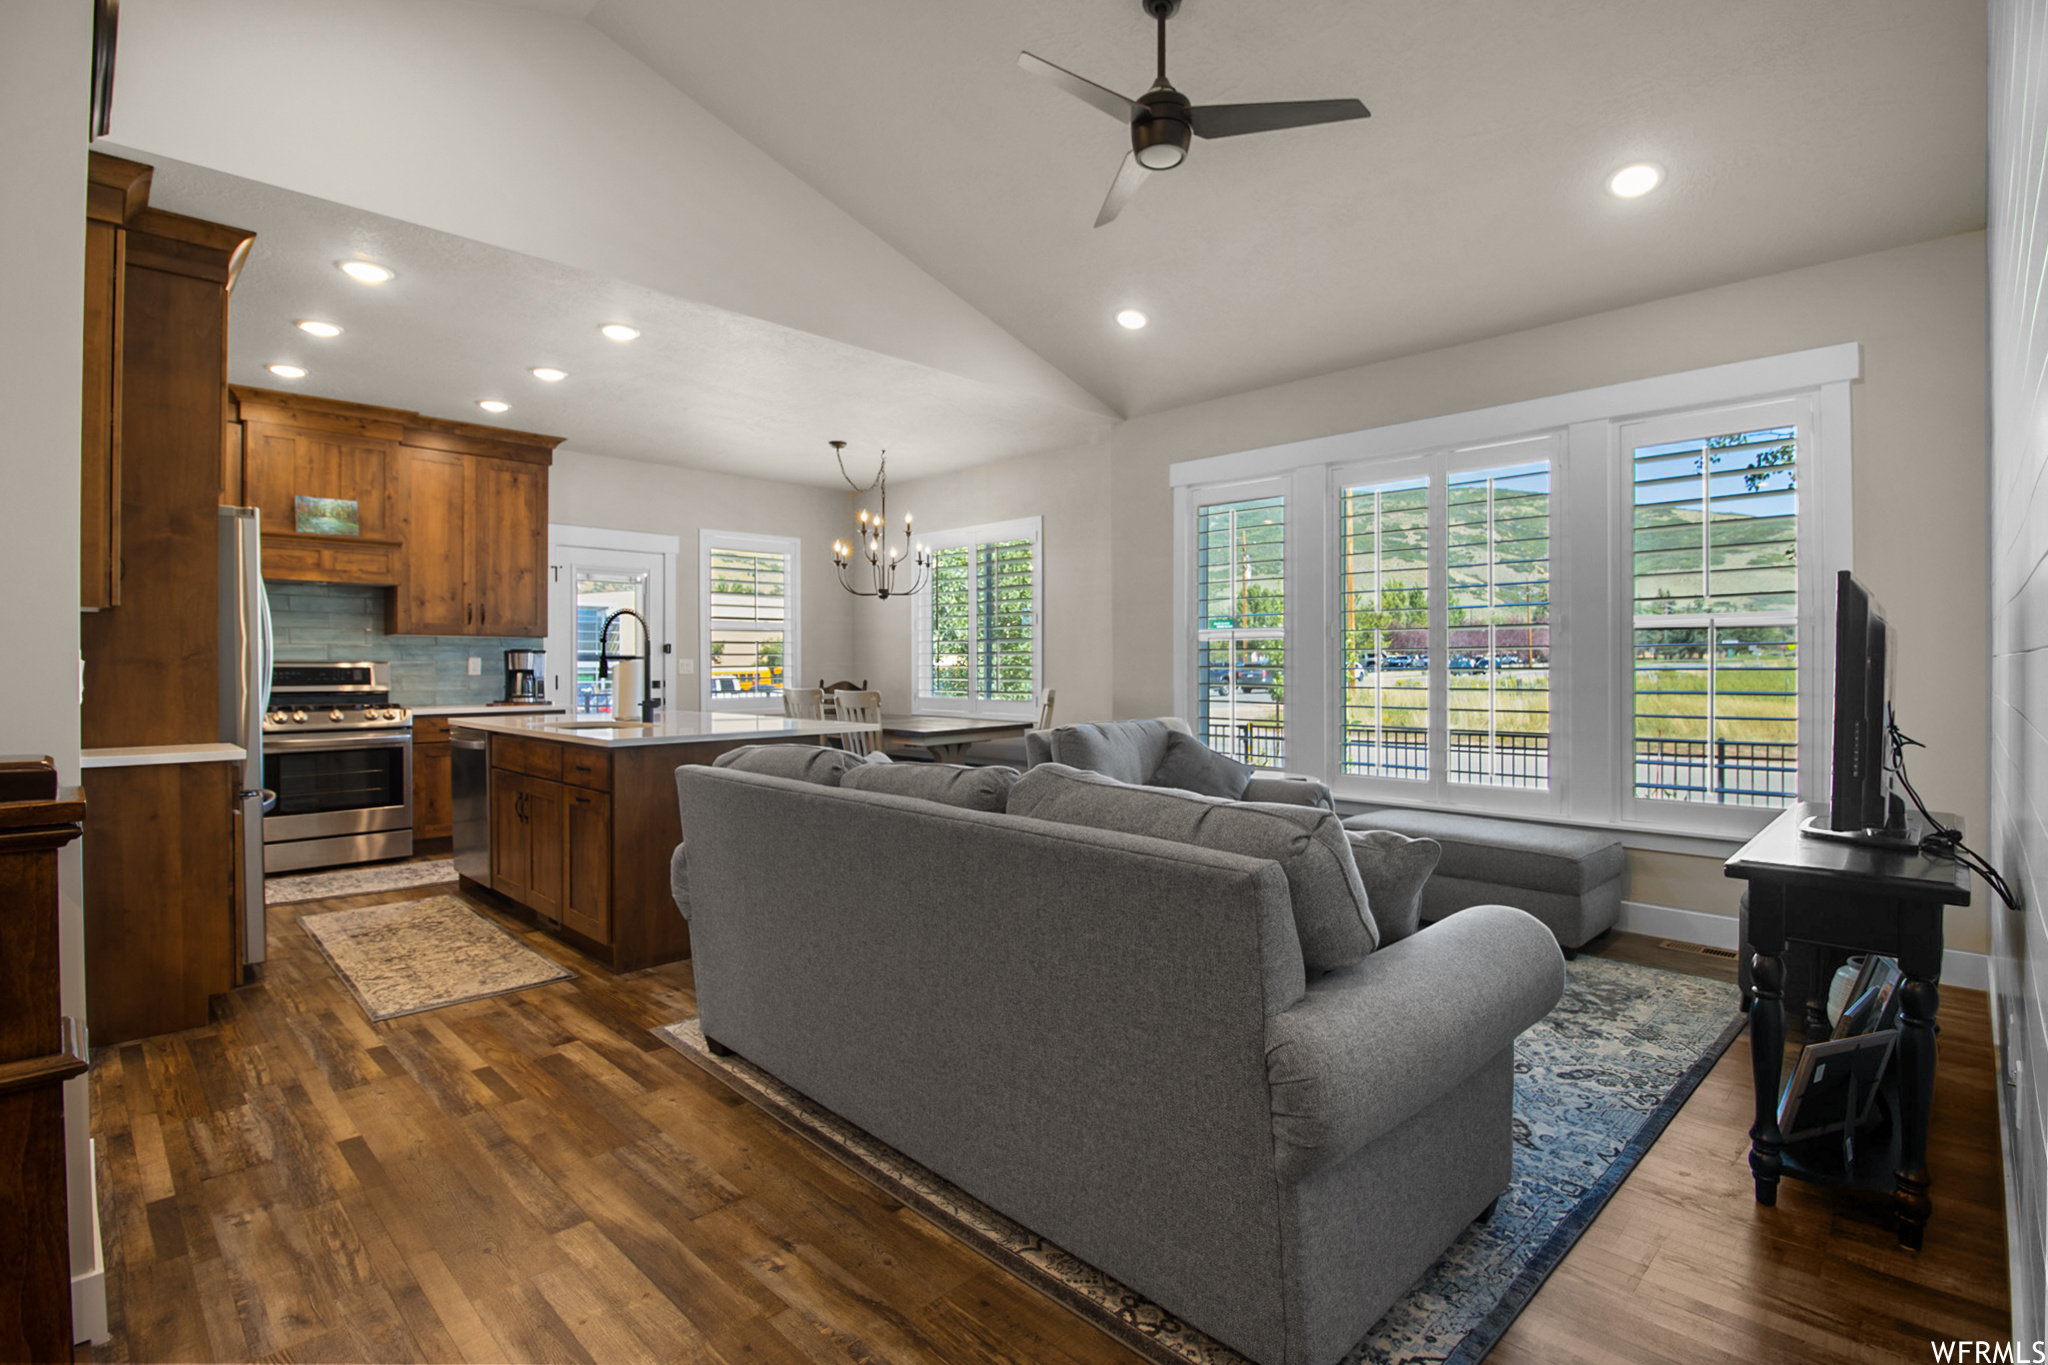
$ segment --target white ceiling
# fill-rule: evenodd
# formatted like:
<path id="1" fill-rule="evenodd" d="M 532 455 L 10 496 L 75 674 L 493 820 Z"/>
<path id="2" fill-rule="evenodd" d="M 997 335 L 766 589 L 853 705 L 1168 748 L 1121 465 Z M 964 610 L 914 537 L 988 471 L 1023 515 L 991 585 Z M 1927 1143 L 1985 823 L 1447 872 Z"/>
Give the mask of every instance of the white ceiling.
<path id="1" fill-rule="evenodd" d="M 886 447 L 900 476 L 933 474 L 1060 444 L 1083 444 L 1107 427 L 1106 419 L 893 357 L 402 221 L 156 156 L 152 204 L 259 234 L 230 302 L 230 382 L 415 410 L 425 414 L 568 437 L 565 448 L 797 482 L 838 483 L 830 439 L 845 439 L 857 474 Z M 360 257 L 386 264 L 397 277 L 377 287 L 355 283 L 334 263 Z M 317 339 L 295 326 L 300 318 L 330 322 L 345 329 L 338 338 Z M 622 345 L 597 331 L 609 321 L 627 321 L 644 335 Z M 268 373 L 271 363 L 295 364 L 308 374 L 295 382 Z M 565 370 L 569 378 L 545 384 L 529 372 L 540 365 Z M 480 398 L 507 402 L 510 410 L 494 415 L 474 406 Z"/>
<path id="2" fill-rule="evenodd" d="M 1114 419 L 1830 259 L 1976 229 L 1984 225 L 1984 10 L 1950 0 L 1187 0 L 1171 29 L 1170 75 L 1196 103 L 1358 96 L 1374 111 L 1368 121 L 1197 144 L 1185 167 L 1153 178 L 1115 224 L 1090 227 L 1128 135 L 1113 121 L 1015 68 L 1022 48 L 1132 95 L 1150 83 L 1152 34 L 1136 0 L 747 0 L 131 0 L 124 8 L 115 136 L 160 169 L 158 202 L 262 233 L 234 305 L 234 377 L 273 384 L 260 365 L 300 357 L 312 391 L 458 416 L 489 389 L 515 406 L 500 420 L 599 452 L 831 484 L 825 438 L 888 446 L 901 477 L 1092 440 Z M 372 299 L 330 267 L 353 251 L 395 252 L 401 279 Z M 1668 167 L 1666 187 L 1627 204 L 1603 193 L 1606 173 L 1637 158 Z M 350 332 L 323 346 L 288 325 L 325 309 Z M 619 349 L 592 329 L 623 309 L 649 336 Z M 574 376 L 550 391 L 524 373 L 549 362 Z M 1111 320 L 1132 305 L 1154 320 L 1133 334 Z"/>
<path id="3" fill-rule="evenodd" d="M 1130 96 L 1150 85 L 1153 31 L 1137 0 L 863 0 L 857 6 L 798 0 L 598 0 L 587 19 L 1061 369 L 1127 416 L 1840 257 L 1972 230 L 1985 223 L 1985 11 L 1955 0 L 1188 0 L 1169 28 L 1169 76 L 1196 104 L 1357 96 L 1373 111 L 1366 121 L 1195 144 L 1184 167 L 1152 178 L 1117 222 L 1090 226 L 1129 137 L 1112 119 L 1015 68 L 1022 48 Z M 1639 202 L 1616 201 L 1601 188 L 1608 172 L 1642 158 L 1669 168 L 1667 186 Z M 1153 325 L 1133 336 L 1110 320 L 1125 305 L 1148 311 Z"/>

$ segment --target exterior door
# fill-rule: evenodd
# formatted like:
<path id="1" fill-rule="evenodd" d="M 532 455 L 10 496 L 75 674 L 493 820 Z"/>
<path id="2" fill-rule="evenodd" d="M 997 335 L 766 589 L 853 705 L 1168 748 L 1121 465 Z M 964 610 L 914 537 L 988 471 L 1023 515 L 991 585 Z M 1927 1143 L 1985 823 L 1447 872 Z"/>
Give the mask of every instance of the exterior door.
<path id="1" fill-rule="evenodd" d="M 650 670 L 652 694 L 668 708 L 676 705 L 666 681 L 671 678 L 666 593 L 668 567 L 660 553 L 617 549 L 609 550 L 558 545 L 551 571 L 548 653 L 549 699 L 568 705 L 578 718 L 598 718 L 616 715 L 612 677 L 599 678 L 599 632 L 605 620 L 617 609 L 633 609 L 653 627 L 652 640 L 643 640 L 640 627 L 630 616 L 614 622 L 608 639 L 612 657 L 648 652 L 654 664 Z"/>

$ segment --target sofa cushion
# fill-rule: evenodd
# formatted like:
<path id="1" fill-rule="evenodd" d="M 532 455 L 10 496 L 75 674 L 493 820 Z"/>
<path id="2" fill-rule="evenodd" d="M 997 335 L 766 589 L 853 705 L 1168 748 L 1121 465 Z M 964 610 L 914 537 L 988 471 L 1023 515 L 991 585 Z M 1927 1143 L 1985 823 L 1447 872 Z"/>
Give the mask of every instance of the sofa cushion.
<path id="1" fill-rule="evenodd" d="M 1255 772 L 1253 768 L 1227 755 L 1214 750 L 1191 735 L 1169 730 L 1164 758 L 1146 781 L 1148 785 L 1178 789 L 1230 800 L 1242 800 Z"/>
<path id="2" fill-rule="evenodd" d="M 1383 944 L 1395 942 L 1415 933 L 1420 923 L 1424 890 L 1442 855 L 1442 846 L 1433 839 L 1414 839 L 1390 830 L 1347 831 L 1354 857 Z"/>
<path id="3" fill-rule="evenodd" d="M 692 910 L 689 884 L 687 846 L 679 842 L 672 853 L 671 864 L 671 893 L 678 910 L 685 920 L 690 919 Z"/>
<path id="4" fill-rule="evenodd" d="M 1001 766 L 973 767 L 954 764 L 905 762 L 855 768 L 844 773 L 839 785 L 850 790 L 881 792 L 927 800 L 961 808 L 999 813 L 1006 811 L 1011 789 L 1022 776 L 1016 769 Z"/>
<path id="5" fill-rule="evenodd" d="M 1611 835 L 1531 822 L 1430 811 L 1382 810 L 1350 817 L 1343 822 L 1347 830 L 1388 829 L 1405 835 L 1436 839 L 1444 848 L 1438 873 L 1475 881 L 1563 894 L 1581 894 L 1620 875 L 1627 868 L 1624 846 Z"/>
<path id="6" fill-rule="evenodd" d="M 1168 736 L 1175 731 L 1162 719 L 1143 719 L 1059 727 L 1048 736 L 1052 762 L 1101 774 L 1129 784 L 1147 783 L 1167 753 Z"/>
<path id="7" fill-rule="evenodd" d="M 713 761 L 713 766 L 731 768 L 830 786 L 839 786 L 844 773 L 861 767 L 864 761 L 861 756 L 842 750 L 812 745 L 774 744 L 744 746 L 719 755 Z"/>
<path id="8" fill-rule="evenodd" d="M 1317 974 L 1359 962 L 1377 946 L 1379 934 L 1346 834 L 1334 814 L 1312 807 L 1240 803 L 1169 789 L 1131 785 L 1055 762 L 1034 767 L 1011 790 L 1008 814 L 1156 838 L 1274 861 L 1285 873 L 1306 971 Z"/>

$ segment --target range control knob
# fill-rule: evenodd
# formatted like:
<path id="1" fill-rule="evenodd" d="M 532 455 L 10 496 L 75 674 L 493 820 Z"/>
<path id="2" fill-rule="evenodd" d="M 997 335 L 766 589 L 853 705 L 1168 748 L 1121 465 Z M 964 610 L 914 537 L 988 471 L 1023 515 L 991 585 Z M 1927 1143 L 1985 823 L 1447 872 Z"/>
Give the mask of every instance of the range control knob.
<path id="1" fill-rule="evenodd" d="M 308 718 L 306 712 L 302 710 L 293 711 L 291 718 L 293 722 L 301 724 L 306 723 Z"/>
<path id="2" fill-rule="evenodd" d="M 334 722 L 340 722 L 343 718 L 343 714 L 338 708 L 330 711 L 328 719 Z"/>

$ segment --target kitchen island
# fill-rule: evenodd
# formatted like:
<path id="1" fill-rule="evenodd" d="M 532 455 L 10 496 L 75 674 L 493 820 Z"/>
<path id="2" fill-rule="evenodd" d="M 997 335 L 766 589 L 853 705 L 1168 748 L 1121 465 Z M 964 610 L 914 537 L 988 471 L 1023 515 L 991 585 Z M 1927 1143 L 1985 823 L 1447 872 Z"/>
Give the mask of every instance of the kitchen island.
<path id="1" fill-rule="evenodd" d="M 689 956 L 689 930 L 670 896 L 669 867 L 681 832 L 673 775 L 679 765 L 711 763 L 719 754 L 753 743 L 820 743 L 825 736 L 875 728 L 857 723 L 748 713 L 675 712 L 651 723 L 580 720 L 558 715 L 469 716 L 453 720 L 454 858 L 462 885 L 493 894 L 553 934 L 617 971 L 630 971 Z"/>

